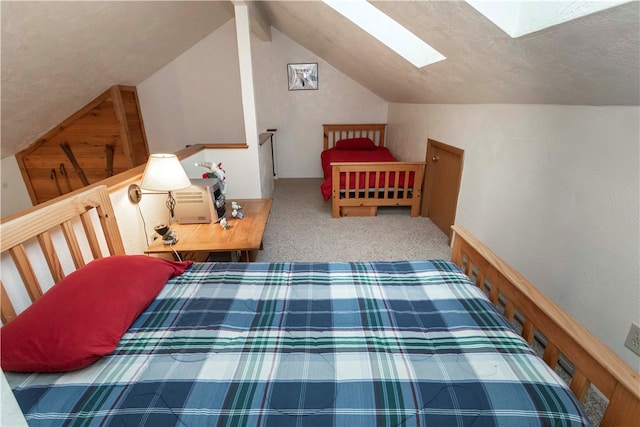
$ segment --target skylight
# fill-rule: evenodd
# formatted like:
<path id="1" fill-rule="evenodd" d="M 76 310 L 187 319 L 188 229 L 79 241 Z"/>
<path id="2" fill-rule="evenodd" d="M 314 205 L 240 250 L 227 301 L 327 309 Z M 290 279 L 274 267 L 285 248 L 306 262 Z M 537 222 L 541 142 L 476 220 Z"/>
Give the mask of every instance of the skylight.
<path id="1" fill-rule="evenodd" d="M 414 34 L 365 0 L 352 0 L 348 1 L 332 0 L 322 0 L 329 6 L 364 30 L 418 68 L 426 66 L 447 58 L 441 54 Z"/>
<path id="2" fill-rule="evenodd" d="M 500 28 L 511 37 L 515 38 L 538 31 L 559 24 L 632 1 L 632 0 L 571 1 L 567 0 L 553 1 L 530 1 L 516 0 L 506 1 L 466 0 L 469 4 Z"/>

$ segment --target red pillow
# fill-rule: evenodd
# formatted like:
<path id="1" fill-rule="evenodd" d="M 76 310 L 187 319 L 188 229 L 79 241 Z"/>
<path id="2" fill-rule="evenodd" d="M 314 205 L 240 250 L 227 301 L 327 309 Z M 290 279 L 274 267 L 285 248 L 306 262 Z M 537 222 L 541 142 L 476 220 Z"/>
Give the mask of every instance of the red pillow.
<path id="1" fill-rule="evenodd" d="M 350 150 L 372 150 L 376 148 L 375 143 L 369 138 L 352 138 L 348 139 L 342 139 L 336 142 L 335 146 L 337 149 Z"/>
<path id="2" fill-rule="evenodd" d="M 92 363 L 102 356 L 113 352 L 122 336 L 133 322 L 158 294 L 169 278 L 182 274 L 193 262 L 175 262 L 143 255 L 120 255 L 95 260 L 64 278 L 9 323 L 0 329 L 0 364 L 3 371 L 38 372 L 58 372 L 79 369 Z"/>

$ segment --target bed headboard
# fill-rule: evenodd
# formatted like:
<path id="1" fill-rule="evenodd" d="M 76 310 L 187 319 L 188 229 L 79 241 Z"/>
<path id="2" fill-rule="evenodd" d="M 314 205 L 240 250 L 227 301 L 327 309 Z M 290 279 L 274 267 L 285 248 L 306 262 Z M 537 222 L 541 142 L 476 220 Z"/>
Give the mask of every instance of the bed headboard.
<path id="1" fill-rule="evenodd" d="M 31 301 L 37 300 L 43 293 L 36 270 L 30 261 L 34 256 L 26 252 L 38 251 L 45 261 L 54 284 L 65 278 L 61 259 L 71 259 L 76 270 L 89 261 L 104 257 L 103 248 L 105 244 L 109 255 L 126 254 L 106 186 L 98 185 L 73 192 L 34 207 L 21 214 L 0 221 L 1 249 L 3 257 L 8 251 L 11 259 L 2 259 L 8 262 L 12 261 Z M 3 282 L 7 278 L 3 276 L 0 281 L 1 289 L 1 317 L 4 324 L 10 322 L 17 314 L 9 298 Z"/>
<path id="2" fill-rule="evenodd" d="M 386 124 L 323 124 L 324 132 L 324 150 L 334 147 L 335 143 L 341 139 L 350 138 L 368 137 L 377 145 L 384 148 L 385 140 L 385 134 Z"/>

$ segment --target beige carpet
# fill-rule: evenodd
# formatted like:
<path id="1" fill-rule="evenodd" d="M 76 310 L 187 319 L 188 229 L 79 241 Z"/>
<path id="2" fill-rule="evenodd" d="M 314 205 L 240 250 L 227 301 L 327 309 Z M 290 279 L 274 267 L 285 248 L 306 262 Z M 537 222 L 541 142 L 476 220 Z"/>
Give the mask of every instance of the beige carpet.
<path id="1" fill-rule="evenodd" d="M 446 235 L 427 218 L 421 217 L 410 218 L 409 208 L 401 208 L 391 207 L 378 209 L 378 215 L 374 217 L 354 217 L 332 218 L 330 201 L 325 202 L 322 198 L 320 190 L 321 179 L 276 179 L 271 212 L 264 236 L 264 249 L 258 253 L 257 261 L 380 261 L 449 258 L 450 249 Z"/>

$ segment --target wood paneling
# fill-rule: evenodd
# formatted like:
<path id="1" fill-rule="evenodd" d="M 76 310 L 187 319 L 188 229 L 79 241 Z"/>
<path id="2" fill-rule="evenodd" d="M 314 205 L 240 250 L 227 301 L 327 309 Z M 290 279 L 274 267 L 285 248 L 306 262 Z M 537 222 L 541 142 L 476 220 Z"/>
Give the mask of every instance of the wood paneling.
<path id="1" fill-rule="evenodd" d="M 31 146 L 17 154 L 16 158 L 33 204 L 41 203 L 145 163 L 149 154 L 144 128 L 135 87 L 123 86 L 113 86 L 36 141 Z M 62 146 L 67 146 L 71 156 L 66 153 Z"/>

